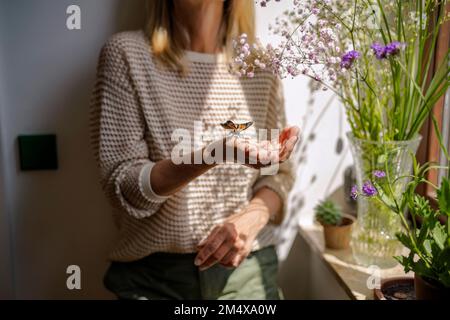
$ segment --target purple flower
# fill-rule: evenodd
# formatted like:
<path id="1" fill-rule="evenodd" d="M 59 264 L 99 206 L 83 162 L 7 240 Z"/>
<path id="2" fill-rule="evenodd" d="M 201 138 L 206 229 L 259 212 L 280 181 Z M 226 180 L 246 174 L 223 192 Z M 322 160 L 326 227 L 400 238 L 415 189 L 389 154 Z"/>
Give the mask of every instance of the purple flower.
<path id="1" fill-rule="evenodd" d="M 347 52 L 342 56 L 340 67 L 341 65 L 341 68 L 350 69 L 353 64 L 354 61 L 360 57 L 360 53 L 358 51 L 352 50 Z"/>
<path id="2" fill-rule="evenodd" d="M 358 190 L 356 185 L 352 186 L 350 194 L 351 199 L 356 200 L 358 196 Z"/>
<path id="3" fill-rule="evenodd" d="M 386 177 L 386 173 L 384 171 L 380 170 L 375 170 L 373 173 L 373 175 L 377 178 L 382 178 Z"/>
<path id="4" fill-rule="evenodd" d="M 386 58 L 386 51 L 384 46 L 377 42 L 376 42 L 371 45 L 371 49 L 372 49 L 377 59 L 381 60 L 382 59 Z"/>
<path id="5" fill-rule="evenodd" d="M 387 45 L 386 44 L 385 51 L 387 56 L 392 56 L 397 55 L 400 51 L 402 49 L 405 47 L 405 44 L 397 41 L 395 41 L 391 43 Z"/>
<path id="6" fill-rule="evenodd" d="M 365 196 L 370 197 L 375 196 L 377 194 L 377 190 L 372 184 L 370 181 L 367 181 L 363 184 L 362 191 Z"/>
<path id="7" fill-rule="evenodd" d="M 394 56 L 398 54 L 401 50 L 405 48 L 405 43 L 397 42 L 399 41 L 394 41 L 384 46 L 379 43 L 376 42 L 371 45 L 371 49 L 372 49 L 377 59 L 381 60 L 386 58 L 390 56 Z"/>

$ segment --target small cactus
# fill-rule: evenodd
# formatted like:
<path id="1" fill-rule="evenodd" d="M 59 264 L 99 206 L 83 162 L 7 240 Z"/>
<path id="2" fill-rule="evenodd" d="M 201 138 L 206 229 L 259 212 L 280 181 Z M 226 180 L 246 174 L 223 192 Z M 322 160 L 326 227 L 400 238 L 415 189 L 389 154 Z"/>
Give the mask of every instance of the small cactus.
<path id="1" fill-rule="evenodd" d="M 316 218 L 321 224 L 328 225 L 340 225 L 342 221 L 342 212 L 340 206 L 329 200 L 326 200 L 319 203 L 315 208 L 315 214 Z"/>

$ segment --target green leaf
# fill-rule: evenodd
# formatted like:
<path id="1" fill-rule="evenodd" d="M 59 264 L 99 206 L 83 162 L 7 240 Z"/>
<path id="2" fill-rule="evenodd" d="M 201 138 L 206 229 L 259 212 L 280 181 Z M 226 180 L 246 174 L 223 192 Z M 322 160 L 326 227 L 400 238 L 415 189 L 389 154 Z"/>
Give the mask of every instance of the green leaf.
<path id="1" fill-rule="evenodd" d="M 414 247 L 409 237 L 404 233 L 397 233 L 396 236 L 397 238 L 404 246 L 412 251 L 413 247 Z"/>
<path id="2" fill-rule="evenodd" d="M 411 203 L 409 204 L 410 208 L 413 212 L 415 214 L 424 218 L 428 218 L 430 217 L 433 210 L 432 209 L 427 199 L 423 197 L 418 195 L 414 195 L 413 198 L 412 205 Z"/>
<path id="3" fill-rule="evenodd" d="M 379 156 L 377 160 L 377 162 L 379 165 L 383 165 L 385 164 L 387 160 L 387 155 L 385 154 L 383 154 Z"/>
<path id="4" fill-rule="evenodd" d="M 393 212 L 398 213 L 398 209 L 393 198 L 386 193 L 384 189 L 377 181 L 373 181 L 372 183 L 375 188 L 376 188 L 378 193 L 377 195 L 380 201 L 381 200 L 382 201 L 384 205 L 390 208 Z"/>
<path id="5" fill-rule="evenodd" d="M 448 247 L 443 250 L 440 253 L 435 260 L 436 268 L 436 269 L 441 270 L 449 270 L 450 272 L 450 247 Z"/>
<path id="6" fill-rule="evenodd" d="M 450 288 L 450 270 L 448 270 L 444 272 L 439 274 L 439 282 L 445 286 L 445 287 Z"/>
<path id="7" fill-rule="evenodd" d="M 445 227 L 438 222 L 437 221 L 434 227 L 431 232 L 433 238 L 435 242 L 441 250 L 444 250 L 445 244 L 447 239 L 447 235 L 445 231 Z"/>
<path id="8" fill-rule="evenodd" d="M 407 273 L 412 270 L 413 270 L 414 261 L 413 260 L 410 256 L 406 257 L 407 256 L 395 256 L 394 259 L 396 259 L 404 268 L 404 272 Z"/>
<path id="9" fill-rule="evenodd" d="M 433 256 L 432 249 L 432 239 L 427 239 L 423 241 L 423 247 L 425 250 L 428 256 L 432 257 Z"/>
<path id="10" fill-rule="evenodd" d="M 437 191 L 437 196 L 439 207 L 441 213 L 445 213 L 449 218 L 450 216 L 450 183 L 448 179 L 444 178 L 442 181 L 440 188 Z"/>
<path id="11" fill-rule="evenodd" d="M 327 225 L 338 225 L 341 223 L 342 219 L 342 212 L 340 206 L 329 200 L 325 200 L 316 205 L 315 210 L 316 219 L 320 222 Z"/>
<path id="12" fill-rule="evenodd" d="M 434 269 L 438 270 L 438 278 L 441 283 L 446 287 L 450 287 L 450 247 L 446 247 L 437 258 L 434 263 Z"/>
<path id="13" fill-rule="evenodd" d="M 412 270 L 416 273 L 421 276 L 424 276 L 433 279 L 437 280 L 438 277 L 432 269 L 427 267 L 423 260 L 418 260 L 418 261 L 414 263 Z"/>

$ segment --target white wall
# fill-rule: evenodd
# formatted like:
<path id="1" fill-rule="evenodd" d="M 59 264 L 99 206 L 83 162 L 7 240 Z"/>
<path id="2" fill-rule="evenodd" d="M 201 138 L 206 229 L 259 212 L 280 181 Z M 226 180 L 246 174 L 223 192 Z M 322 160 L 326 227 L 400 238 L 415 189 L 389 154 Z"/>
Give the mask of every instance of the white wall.
<path id="1" fill-rule="evenodd" d="M 294 300 L 349 300 L 350 298 L 343 288 L 341 284 L 336 281 L 336 276 L 330 272 L 329 268 L 313 248 L 311 248 L 308 242 L 298 234 L 294 241 L 288 256 L 282 265 L 279 271 L 278 283 L 282 289 L 285 299 Z"/>
<path id="2" fill-rule="evenodd" d="M 7 184 L 5 175 L 6 171 L 5 160 L 5 154 L 3 148 L 0 148 L 0 257 L 0 299 L 9 299 L 14 296 L 13 287 L 13 274 L 11 242 L 11 231 L 10 217 L 8 214 L 8 207 Z M 6 140 L 4 139 L 6 130 L 5 130 L 2 119 L 5 119 L 5 115 L 4 111 L 6 107 L 4 81 L 4 77 L 0 76 L 0 147 L 2 146 Z M 0 3 L 0 30 L 5 30 L 3 3 Z M 0 46 L 0 75 L 4 75 L 4 56 L 2 48 Z M 0 31 L 0 43 L 4 43 L 3 33 Z"/>
<path id="3" fill-rule="evenodd" d="M 6 157 L 2 167 L 6 173 L 1 182 L 7 182 L 8 211 L 12 224 L 16 298 L 71 298 L 110 297 L 102 287 L 101 279 L 107 265 L 106 255 L 115 233 L 108 205 L 100 189 L 89 143 L 88 126 L 89 115 L 88 111 L 89 99 L 94 79 L 98 53 L 101 46 L 110 35 L 122 29 L 136 28 L 143 23 L 143 1 L 98 0 L 92 1 L 42 0 L 38 1 L 16 0 L 1 0 L 2 23 L 5 27 L 0 29 L 2 38 L 1 47 L 6 69 L 1 73 L 1 80 L 4 81 L 1 124 L 2 130 L 2 150 Z M 31 172 L 26 173 L 18 171 L 17 150 L 17 134 L 57 133 L 59 164 L 59 171 Z M 71 4 L 79 4 L 82 9 L 82 31 L 70 31 L 66 29 L 66 8 Z M 65 286 L 67 265 L 78 264 L 82 271 L 82 291 L 68 291 Z M 2 227 L 5 213 L 2 209 Z"/>
<path id="4" fill-rule="evenodd" d="M 1 291 L 0 298 L 14 293 L 8 282 L 12 273 L 10 261 L 13 265 L 15 294 L 16 298 L 105 298 L 110 296 L 102 287 L 101 279 L 107 265 L 106 255 L 115 234 L 109 208 L 98 184 L 97 175 L 89 146 L 88 127 L 88 106 L 99 49 L 109 35 L 120 30 L 137 28 L 143 21 L 143 0 L 122 1 L 118 0 L 41 0 L 37 1 L 17 0 L 0 0 L 0 73 L 0 195 L 0 252 L 2 256 L 0 270 Z M 285 83 L 289 123 L 301 124 L 304 134 L 304 141 L 300 147 L 298 179 L 290 206 L 295 215 L 291 215 L 284 232 L 286 242 L 281 251 L 284 256 L 300 220 L 307 224 L 312 222 L 312 209 L 318 199 L 334 189 L 340 182 L 343 165 L 349 162 L 349 154 L 335 154 L 336 139 L 346 131 L 340 107 L 335 101 L 326 107 L 330 97 L 324 94 L 312 104 L 308 104 L 307 80 L 299 78 Z M 18 169 L 16 135 L 34 133 L 57 133 L 60 170 L 54 171 L 22 173 Z M 82 10 L 82 31 L 68 31 L 65 27 L 66 9 L 69 4 L 79 4 Z M 82 291 L 70 291 L 65 288 L 66 266 L 76 264 L 82 268 Z M 266 38 L 266 22 L 290 2 L 284 1 L 265 9 L 258 8 L 259 32 Z M 12 259 L 7 257 L 14 252 Z"/>
<path id="5" fill-rule="evenodd" d="M 298 146 L 296 160 L 298 168 L 296 184 L 290 198 L 290 215 L 284 224 L 282 237 L 287 240 L 280 246 L 279 255 L 283 260 L 290 247 L 297 229 L 298 223 L 309 225 L 313 223 L 313 209 L 317 202 L 334 192 L 343 182 L 343 171 L 352 161 L 345 135 L 349 128 L 345 120 L 344 110 L 338 101 L 329 93 L 322 92 L 317 95 L 316 99 L 312 101 L 308 86 L 309 80 L 305 77 L 300 77 L 293 79 L 285 79 L 284 83 L 287 115 L 289 123 L 299 125 L 302 130 L 302 143 Z M 267 32 L 268 24 L 289 7 L 293 1 L 283 1 L 277 2 L 271 1 L 266 8 L 257 7 L 257 23 L 258 33 L 263 43 L 274 42 L 278 39 Z"/>

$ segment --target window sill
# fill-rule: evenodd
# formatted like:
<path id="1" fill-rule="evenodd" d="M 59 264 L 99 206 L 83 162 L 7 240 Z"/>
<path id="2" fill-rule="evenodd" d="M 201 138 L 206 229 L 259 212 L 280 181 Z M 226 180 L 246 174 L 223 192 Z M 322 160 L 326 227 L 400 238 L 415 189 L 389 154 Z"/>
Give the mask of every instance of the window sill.
<path id="1" fill-rule="evenodd" d="M 372 276 L 373 270 L 359 265 L 354 262 L 351 248 L 343 250 L 333 250 L 325 247 L 323 236 L 322 226 L 318 225 L 300 226 L 299 231 L 300 235 L 308 244 L 313 252 L 319 256 L 338 284 L 352 300 L 374 300 L 373 289 L 368 288 L 367 283 L 368 279 Z M 398 264 L 395 267 L 387 269 L 380 269 L 381 280 L 387 278 L 405 276 L 402 265 Z"/>

